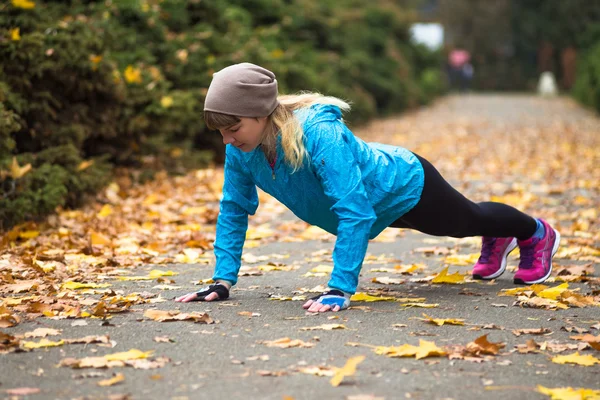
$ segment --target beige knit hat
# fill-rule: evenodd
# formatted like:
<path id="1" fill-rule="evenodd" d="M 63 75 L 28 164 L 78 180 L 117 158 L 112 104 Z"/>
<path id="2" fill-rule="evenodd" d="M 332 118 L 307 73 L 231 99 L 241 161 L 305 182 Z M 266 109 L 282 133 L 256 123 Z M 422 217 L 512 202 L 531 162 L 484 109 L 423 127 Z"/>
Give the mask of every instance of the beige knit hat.
<path id="1" fill-rule="evenodd" d="M 240 63 L 225 68 L 213 74 L 213 79 L 210 85 L 205 99 L 204 110 L 242 117 L 264 117 L 270 115 L 275 109 L 279 103 L 277 99 L 278 92 L 277 81 L 273 72 L 254 64 L 248 63 Z"/>

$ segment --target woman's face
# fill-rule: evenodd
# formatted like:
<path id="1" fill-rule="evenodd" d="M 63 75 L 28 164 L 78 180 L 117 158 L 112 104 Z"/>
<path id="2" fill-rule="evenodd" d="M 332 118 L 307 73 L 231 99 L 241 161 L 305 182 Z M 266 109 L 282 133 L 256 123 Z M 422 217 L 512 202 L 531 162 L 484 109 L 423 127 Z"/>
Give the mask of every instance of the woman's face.
<path id="1" fill-rule="evenodd" d="M 223 144 L 230 144 L 245 152 L 249 152 L 253 150 L 261 143 L 263 139 L 268 117 L 250 118 L 240 117 L 240 122 L 228 127 L 220 129 L 219 130 L 223 138 Z"/>

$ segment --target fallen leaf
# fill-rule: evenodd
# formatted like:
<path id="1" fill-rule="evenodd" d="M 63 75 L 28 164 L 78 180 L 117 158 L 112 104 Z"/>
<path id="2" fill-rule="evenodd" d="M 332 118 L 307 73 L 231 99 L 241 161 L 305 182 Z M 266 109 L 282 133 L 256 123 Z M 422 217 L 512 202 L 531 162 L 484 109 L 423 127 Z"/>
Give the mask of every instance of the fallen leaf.
<path id="1" fill-rule="evenodd" d="M 376 278 L 372 278 L 372 282 L 375 283 L 383 284 L 387 285 L 394 284 L 402 284 L 406 282 L 406 280 L 404 279 L 395 278 L 383 277 L 374 277 Z"/>
<path id="2" fill-rule="evenodd" d="M 54 342 L 44 338 L 45 339 L 41 339 L 39 342 L 35 342 L 25 341 L 21 342 L 21 346 L 27 349 L 32 349 L 48 347 L 54 347 L 61 346 L 65 343 L 63 340 L 57 341 L 59 342 Z"/>
<path id="3" fill-rule="evenodd" d="M 331 385 L 335 387 L 339 386 L 342 381 L 347 377 L 352 376 L 356 373 L 356 369 L 357 365 L 361 363 L 366 357 L 362 355 L 350 358 L 343 367 L 337 370 L 335 374 L 330 381 Z"/>
<path id="4" fill-rule="evenodd" d="M 367 294 L 363 292 L 358 292 L 353 295 L 352 295 L 350 300 L 358 302 L 362 301 L 366 302 L 385 301 L 395 301 L 397 300 L 393 297 L 382 297 L 372 296 Z"/>
<path id="5" fill-rule="evenodd" d="M 448 267 L 446 267 L 438 274 L 435 277 L 432 281 L 432 283 L 440 283 L 457 284 L 464 283 L 466 276 L 456 272 L 453 274 L 448 275 Z"/>
<path id="6" fill-rule="evenodd" d="M 422 315 L 426 318 L 417 318 L 423 321 L 429 322 L 436 325 L 441 326 L 445 324 L 454 325 L 464 325 L 464 320 L 462 319 L 435 319 L 431 317 L 424 313 Z"/>
<path id="7" fill-rule="evenodd" d="M 505 343 L 494 343 L 487 341 L 487 334 L 478 338 L 474 341 L 467 344 L 466 348 L 469 352 L 477 355 L 484 354 L 497 355 L 500 349 L 505 347 Z"/>
<path id="8" fill-rule="evenodd" d="M 97 385 L 103 387 L 112 386 L 125 380 L 125 376 L 123 374 L 119 373 L 112 378 L 104 380 L 98 382 Z"/>
<path id="9" fill-rule="evenodd" d="M 538 335 L 550 333 L 552 332 L 550 329 L 546 328 L 540 328 L 536 329 L 518 329 L 512 330 L 512 333 L 517 337 L 523 334 L 527 334 Z"/>
<path id="10" fill-rule="evenodd" d="M 153 320 L 161 322 L 170 321 L 176 321 L 191 320 L 197 323 L 201 323 L 210 324 L 214 323 L 214 322 L 207 313 L 192 312 L 190 313 L 182 313 L 177 310 L 168 311 L 158 310 L 149 310 L 144 311 L 144 316 Z"/>
<path id="11" fill-rule="evenodd" d="M 559 364 L 565 364 L 569 363 L 572 364 L 576 364 L 586 366 L 591 366 L 597 363 L 600 363 L 600 359 L 595 358 L 591 355 L 580 355 L 578 351 L 574 353 L 569 355 L 561 356 L 557 356 L 552 358 L 552 362 Z"/>
<path id="12" fill-rule="evenodd" d="M 23 387 L 21 388 L 8 389 L 7 388 L 6 393 L 10 395 L 23 396 L 40 393 L 42 391 L 38 388 L 35 388 Z"/>
<path id="13" fill-rule="evenodd" d="M 536 389 L 537 392 L 550 396 L 552 400 L 591 400 L 595 399 L 600 398 L 600 390 L 586 389 L 582 388 L 574 389 L 570 387 L 562 388 L 553 388 L 553 389 L 538 385 Z"/>
<path id="14" fill-rule="evenodd" d="M 300 328 L 301 331 L 322 330 L 346 329 L 347 329 L 345 325 L 341 324 L 323 324 L 323 325 L 311 327 L 306 327 Z"/>
<path id="15" fill-rule="evenodd" d="M 316 346 L 314 343 L 307 342 L 297 339 L 291 340 L 293 339 L 287 338 L 283 338 L 270 341 L 266 341 L 258 342 L 264 344 L 268 347 L 285 348 L 299 347 L 308 348 Z"/>

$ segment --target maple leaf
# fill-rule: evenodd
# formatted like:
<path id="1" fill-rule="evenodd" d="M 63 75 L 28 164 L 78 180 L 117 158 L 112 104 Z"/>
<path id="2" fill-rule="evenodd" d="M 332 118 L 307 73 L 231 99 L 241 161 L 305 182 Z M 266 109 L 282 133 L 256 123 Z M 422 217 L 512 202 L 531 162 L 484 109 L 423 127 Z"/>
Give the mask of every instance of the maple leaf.
<path id="1" fill-rule="evenodd" d="M 569 355 L 561 356 L 557 356 L 552 358 L 552 362 L 559 364 L 565 364 L 569 363 L 572 364 L 576 364 L 586 366 L 591 366 L 595 364 L 600 363 L 600 359 L 596 358 L 591 355 L 580 355 L 578 351 L 574 353 Z"/>
<path id="2" fill-rule="evenodd" d="M 125 80 L 129 83 L 142 83 L 141 71 L 137 68 L 133 67 L 132 65 L 128 65 L 125 70 L 124 72 Z"/>
<path id="3" fill-rule="evenodd" d="M 418 348 L 415 355 L 415 359 L 421 359 L 426 357 L 435 356 L 443 356 L 447 353 L 442 349 L 436 346 L 434 342 L 427 341 L 420 339 Z"/>
<path id="4" fill-rule="evenodd" d="M 464 320 L 462 319 L 435 319 L 431 317 L 424 313 L 422 315 L 426 318 L 417 318 L 423 321 L 429 322 L 439 326 L 441 326 L 445 324 L 454 325 L 464 325 Z"/>
<path id="5" fill-rule="evenodd" d="M 12 178 L 14 179 L 18 179 L 24 176 L 26 173 L 30 171 L 32 167 L 30 163 L 25 165 L 26 166 L 20 167 L 15 156 L 13 159 L 10 169 L 10 173 Z"/>
<path id="6" fill-rule="evenodd" d="M 557 300 L 564 291 L 568 289 L 569 286 L 568 283 L 564 283 L 554 287 L 545 289 L 535 294 L 539 297 L 553 300 Z"/>
<path id="7" fill-rule="evenodd" d="M 521 287 L 510 289 L 504 289 L 497 295 L 502 296 L 510 296 L 527 295 L 528 297 L 532 294 L 534 294 L 548 288 L 548 286 L 540 284 L 534 284 L 530 286 Z"/>
<path id="8" fill-rule="evenodd" d="M 353 357 L 347 360 L 346 364 L 341 368 L 337 370 L 335 374 L 330 381 L 331 385 L 335 387 L 339 386 L 343 379 L 347 377 L 352 376 L 356 373 L 356 369 L 357 365 L 361 363 L 366 357 L 362 355 L 360 356 Z"/>
<path id="9" fill-rule="evenodd" d="M 478 338 L 474 341 L 467 344 L 466 349 L 470 352 L 477 355 L 484 354 L 497 355 L 500 349 L 505 347 L 505 343 L 494 343 L 487 341 L 487 334 Z"/>
<path id="10" fill-rule="evenodd" d="M 536 391 L 543 394 L 550 396 L 552 400 L 591 400 L 595 399 L 600 398 L 600 390 L 586 389 L 582 388 L 574 389 L 570 387 L 562 388 L 553 388 L 553 389 L 538 385 Z"/>
<path id="11" fill-rule="evenodd" d="M 448 267 L 446 267 L 438 274 L 435 277 L 432 281 L 432 283 L 443 283 L 456 284 L 460 284 L 465 282 L 465 276 L 457 272 L 448 276 Z"/>
<path id="12" fill-rule="evenodd" d="M 397 300 L 393 297 L 384 297 L 372 296 L 367 294 L 363 292 L 358 292 L 353 295 L 352 295 L 350 300 L 359 302 L 362 301 L 366 302 L 387 301 L 393 301 Z"/>

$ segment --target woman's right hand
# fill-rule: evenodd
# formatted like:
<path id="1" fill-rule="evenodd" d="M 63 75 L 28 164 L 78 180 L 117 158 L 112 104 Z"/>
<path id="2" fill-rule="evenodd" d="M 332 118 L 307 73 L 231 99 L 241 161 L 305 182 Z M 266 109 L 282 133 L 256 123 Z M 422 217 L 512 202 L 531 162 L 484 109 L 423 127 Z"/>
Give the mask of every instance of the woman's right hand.
<path id="1" fill-rule="evenodd" d="M 221 282 L 217 281 L 216 283 L 200 290 L 201 291 L 186 294 L 175 299 L 176 302 L 206 301 L 223 300 L 227 299 L 229 297 L 229 293 L 230 285 L 226 282 Z"/>

